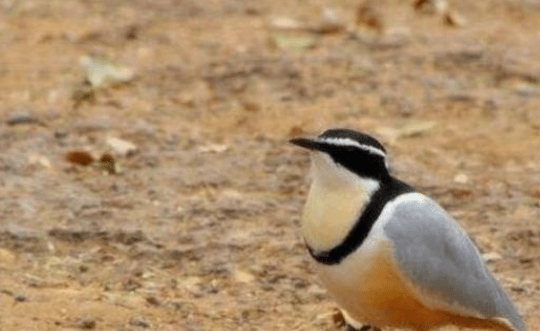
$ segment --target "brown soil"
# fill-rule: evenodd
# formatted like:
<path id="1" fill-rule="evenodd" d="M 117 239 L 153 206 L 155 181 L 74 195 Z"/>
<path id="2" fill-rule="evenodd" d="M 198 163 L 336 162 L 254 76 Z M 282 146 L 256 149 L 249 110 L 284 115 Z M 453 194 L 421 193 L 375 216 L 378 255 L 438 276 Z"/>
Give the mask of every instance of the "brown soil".
<path id="1" fill-rule="evenodd" d="M 331 317 L 334 304 L 318 283 L 299 233 L 299 217 L 307 186 L 308 155 L 287 145 L 287 139 L 297 134 L 315 134 L 328 127 L 349 127 L 375 134 L 389 147 L 395 174 L 437 200 L 463 224 L 490 260 L 489 264 L 517 305 L 531 330 L 540 330 L 540 19 L 540 3 L 536 0 L 455 0 L 449 5 L 467 20 L 466 27 L 449 27 L 439 15 L 416 12 L 410 2 L 387 0 L 378 9 L 386 27 L 382 34 L 353 26 L 359 1 L 183 0 L 92 0 L 49 1 L 23 0 L 0 2 L 0 330 L 59 330 L 82 329 L 111 330 L 336 330 Z M 307 22 L 317 22 L 321 8 L 332 5 L 347 25 L 347 31 L 318 35 L 313 48 L 294 51 L 279 49 L 270 42 L 273 35 L 268 23 L 274 15 L 292 17 Z M 72 94 L 85 79 L 77 61 L 84 54 L 101 54 L 134 69 L 137 75 L 131 84 L 98 90 L 93 99 L 73 108 Z M 122 173 L 110 176 L 97 167 L 69 164 L 64 157 L 69 151 L 111 152 L 105 140 L 112 135 L 135 143 L 139 150 L 128 158 L 113 153 Z M 22 113 L 32 118 L 16 124 Z"/>

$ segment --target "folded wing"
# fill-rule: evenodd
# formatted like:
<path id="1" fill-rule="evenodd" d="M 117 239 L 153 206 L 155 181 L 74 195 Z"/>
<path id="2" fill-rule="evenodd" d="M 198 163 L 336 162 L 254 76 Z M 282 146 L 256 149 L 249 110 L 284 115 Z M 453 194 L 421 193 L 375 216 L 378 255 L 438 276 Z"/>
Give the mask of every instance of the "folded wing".
<path id="1" fill-rule="evenodd" d="M 395 255 L 403 273 L 403 277 L 412 285 L 419 295 L 418 299 L 427 306 L 434 309 L 440 309 L 462 315 L 490 319 L 505 320 L 517 330 L 524 331 L 525 327 L 512 303 L 484 264 L 477 250 L 467 235 L 457 222 L 436 203 L 427 197 L 417 193 L 411 193 L 399 197 L 386 208 L 395 208 L 384 227 L 384 233 L 394 242 Z"/>

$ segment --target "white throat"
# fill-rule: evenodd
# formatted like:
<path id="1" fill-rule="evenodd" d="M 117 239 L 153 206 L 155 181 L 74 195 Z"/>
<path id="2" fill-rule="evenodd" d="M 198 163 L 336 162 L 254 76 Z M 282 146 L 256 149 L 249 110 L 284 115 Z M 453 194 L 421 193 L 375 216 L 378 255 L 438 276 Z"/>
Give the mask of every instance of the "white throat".
<path id="1" fill-rule="evenodd" d="M 302 221 L 302 228 L 304 237 L 308 245 L 317 251 L 326 251 L 340 244 L 359 219 L 363 209 L 380 185 L 378 181 L 361 177 L 338 165 L 326 154 L 315 151 L 312 155 L 312 183 L 305 206 Z"/>

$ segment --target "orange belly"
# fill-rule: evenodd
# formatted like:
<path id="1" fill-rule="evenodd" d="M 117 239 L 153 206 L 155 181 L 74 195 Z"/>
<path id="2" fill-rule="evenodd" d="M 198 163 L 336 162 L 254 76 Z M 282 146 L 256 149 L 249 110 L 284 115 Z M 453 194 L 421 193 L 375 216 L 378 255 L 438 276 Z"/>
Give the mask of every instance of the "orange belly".
<path id="1" fill-rule="evenodd" d="M 513 331 L 504 322 L 471 317 L 467 317 L 446 311 L 432 309 L 421 303 L 394 269 L 394 263 L 389 259 L 390 249 L 387 245 L 381 245 L 368 257 L 360 261 L 353 256 L 351 260 L 347 259 L 337 266 L 319 266 L 320 275 L 325 285 L 341 306 L 355 320 L 373 325 L 381 328 L 390 327 L 404 328 L 416 330 L 429 330 L 446 325 L 454 325 L 460 327 Z"/>

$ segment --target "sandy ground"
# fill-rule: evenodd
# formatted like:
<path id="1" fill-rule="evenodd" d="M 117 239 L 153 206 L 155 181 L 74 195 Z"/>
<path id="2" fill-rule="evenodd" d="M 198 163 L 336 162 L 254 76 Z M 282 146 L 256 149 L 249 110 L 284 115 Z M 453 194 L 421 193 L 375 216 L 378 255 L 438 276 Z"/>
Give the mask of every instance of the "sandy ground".
<path id="1" fill-rule="evenodd" d="M 127 1 L 115 0 L 3 0 L 0 8 L 0 330 L 289 330 L 337 330 L 330 316 L 335 306 L 317 280 L 299 233 L 299 217 L 307 186 L 308 156 L 286 144 L 287 139 L 298 134 L 315 134 L 328 127 L 349 127 L 369 132 L 383 141 L 391 152 L 394 173 L 441 203 L 471 233 L 493 270 L 518 307 L 531 330 L 540 330 L 540 5 L 539 1 L 487 0 L 449 2 L 450 7 L 467 20 L 464 27 L 447 26 L 440 15 L 416 12 L 410 2 L 386 0 L 378 9 L 385 26 L 382 35 L 354 25 L 358 1 L 184 0 Z M 275 46 L 276 31 L 271 27 L 272 17 L 283 16 L 311 23 L 318 22 L 322 8 L 334 8 L 347 29 L 331 34 L 309 34 L 313 47 L 292 51 Z M 137 75 L 130 84 L 96 90 L 93 101 L 84 100 L 75 108 L 72 96 L 85 80 L 78 59 L 87 54 L 101 55 L 133 69 Z M 113 154 L 122 172 L 111 176 L 96 166 L 82 166 L 66 162 L 65 155 L 74 150 Z M 129 156 L 120 155 L 105 143 L 112 136 L 135 143 L 137 152 Z"/>

